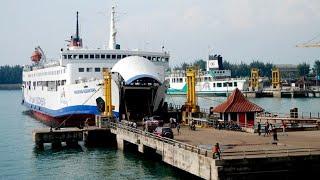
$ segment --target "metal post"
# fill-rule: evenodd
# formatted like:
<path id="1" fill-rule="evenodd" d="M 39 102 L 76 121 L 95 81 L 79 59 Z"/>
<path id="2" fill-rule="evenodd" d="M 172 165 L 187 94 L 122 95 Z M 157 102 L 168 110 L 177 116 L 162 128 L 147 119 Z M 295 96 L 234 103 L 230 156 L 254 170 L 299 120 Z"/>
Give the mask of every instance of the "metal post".
<path id="1" fill-rule="evenodd" d="M 104 81 L 104 91 L 105 95 L 104 93 L 105 99 L 105 110 L 104 115 L 110 117 L 112 116 L 112 104 L 111 87 L 111 75 L 109 71 L 107 70 L 106 69 L 103 73 Z"/>

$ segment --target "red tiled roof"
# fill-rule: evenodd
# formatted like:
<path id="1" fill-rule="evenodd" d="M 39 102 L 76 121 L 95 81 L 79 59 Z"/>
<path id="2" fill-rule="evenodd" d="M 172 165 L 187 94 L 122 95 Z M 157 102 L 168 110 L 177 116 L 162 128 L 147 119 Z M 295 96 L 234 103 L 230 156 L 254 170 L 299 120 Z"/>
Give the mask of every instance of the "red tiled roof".
<path id="1" fill-rule="evenodd" d="M 225 102 L 215 107 L 215 108 L 211 111 L 220 113 L 221 111 L 222 113 L 229 112 L 262 112 L 264 109 L 253 103 L 252 103 L 246 99 L 239 89 L 237 89 L 239 88 L 235 89 Z"/>

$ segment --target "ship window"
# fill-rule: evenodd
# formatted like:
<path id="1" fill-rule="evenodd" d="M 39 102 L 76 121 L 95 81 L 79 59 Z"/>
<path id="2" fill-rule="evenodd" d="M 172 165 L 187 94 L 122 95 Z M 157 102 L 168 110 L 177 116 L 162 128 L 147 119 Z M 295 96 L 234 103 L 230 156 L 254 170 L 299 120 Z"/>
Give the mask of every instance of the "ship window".
<path id="1" fill-rule="evenodd" d="M 68 55 L 68 59 L 72 59 L 72 55 Z"/>
<path id="2" fill-rule="evenodd" d="M 109 54 L 105 56 L 107 57 L 105 58 L 110 59 L 110 55 Z"/>
<path id="3" fill-rule="evenodd" d="M 204 81 L 208 81 L 208 77 L 204 77 Z"/>
<path id="4" fill-rule="evenodd" d="M 128 55 L 123 55 L 123 58 L 126 58 L 127 56 Z"/>
<path id="5" fill-rule="evenodd" d="M 179 81 L 181 84 L 183 82 L 183 78 L 180 78 Z"/>
<path id="6" fill-rule="evenodd" d="M 216 83 L 213 83 L 213 87 L 216 87 Z"/>
<path id="7" fill-rule="evenodd" d="M 157 61 L 160 61 L 162 59 L 159 57 L 157 57 Z"/>
<path id="8" fill-rule="evenodd" d="M 237 87 L 237 82 L 234 82 L 234 87 Z"/>
<path id="9" fill-rule="evenodd" d="M 79 59 L 83 59 L 83 55 L 81 53 L 79 56 Z"/>
<path id="10" fill-rule="evenodd" d="M 165 61 L 168 62 L 169 60 L 169 58 L 165 58 Z"/>
<path id="11" fill-rule="evenodd" d="M 67 55 L 63 55 L 63 59 L 67 59 Z"/>
<path id="12" fill-rule="evenodd" d="M 95 72 L 100 72 L 102 70 L 99 68 L 95 68 Z"/>
<path id="13" fill-rule="evenodd" d="M 79 55 L 73 55 L 73 59 L 77 59 L 77 56 Z"/>
<path id="14" fill-rule="evenodd" d="M 117 55 L 117 59 L 121 59 L 121 55 Z"/>
<path id="15" fill-rule="evenodd" d="M 232 82 L 229 82 L 228 85 L 230 87 L 232 87 Z"/>
<path id="16" fill-rule="evenodd" d="M 66 80 L 62 80 L 61 83 L 62 86 L 66 84 Z"/>
<path id="17" fill-rule="evenodd" d="M 224 82 L 223 85 L 223 87 L 227 87 L 227 82 Z"/>
<path id="18" fill-rule="evenodd" d="M 105 54 L 101 54 L 101 59 L 105 59 L 106 55 L 105 57 Z"/>
<path id="19" fill-rule="evenodd" d="M 149 56 L 146 58 L 149 60 L 151 60 L 151 57 Z"/>
<path id="20" fill-rule="evenodd" d="M 100 54 L 96 54 L 95 57 L 96 59 L 100 59 Z"/>
<path id="21" fill-rule="evenodd" d="M 222 87 L 222 84 L 221 83 L 217 83 L 217 87 Z"/>
<path id="22" fill-rule="evenodd" d="M 116 59 L 116 55 L 111 55 L 112 60 L 113 59 Z"/>
<path id="23" fill-rule="evenodd" d="M 79 68 L 78 71 L 80 72 L 84 72 L 84 68 Z"/>
<path id="24" fill-rule="evenodd" d="M 93 70 L 93 68 L 86 68 L 87 73 L 88 72 L 92 72 Z"/>
<path id="25" fill-rule="evenodd" d="M 86 59 L 88 59 L 89 55 L 85 54 L 84 57 Z"/>
<path id="26" fill-rule="evenodd" d="M 90 54 L 90 59 L 94 59 L 94 54 Z"/>

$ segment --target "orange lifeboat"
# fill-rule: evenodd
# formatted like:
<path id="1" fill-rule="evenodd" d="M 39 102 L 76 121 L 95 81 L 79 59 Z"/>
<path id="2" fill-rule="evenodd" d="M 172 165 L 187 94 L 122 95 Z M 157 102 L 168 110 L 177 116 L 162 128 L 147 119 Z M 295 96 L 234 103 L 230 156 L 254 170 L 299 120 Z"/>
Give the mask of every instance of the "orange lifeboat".
<path id="1" fill-rule="evenodd" d="M 31 60 L 36 63 L 37 63 L 41 60 L 42 54 L 37 50 L 36 50 L 32 53 Z"/>

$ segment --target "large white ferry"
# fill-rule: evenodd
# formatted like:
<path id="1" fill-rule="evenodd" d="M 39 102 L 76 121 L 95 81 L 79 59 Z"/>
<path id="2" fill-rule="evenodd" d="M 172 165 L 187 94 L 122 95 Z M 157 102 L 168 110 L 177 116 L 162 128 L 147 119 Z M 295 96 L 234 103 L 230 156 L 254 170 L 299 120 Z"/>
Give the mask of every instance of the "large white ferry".
<path id="1" fill-rule="evenodd" d="M 231 70 L 224 70 L 222 66 L 222 57 L 219 55 L 213 55 L 215 56 L 210 55 L 207 61 L 206 67 L 207 65 L 206 71 L 198 71 L 196 81 L 196 86 L 195 88 L 197 95 L 210 96 L 226 96 L 232 92 L 233 90 L 237 88 L 242 91 L 248 90 L 249 84 L 248 79 L 242 78 L 231 78 Z M 187 93 L 187 89 L 186 74 L 184 70 L 174 70 L 167 75 L 165 79 L 169 81 L 169 87 L 166 94 L 175 95 L 184 95 Z"/>
<path id="2" fill-rule="evenodd" d="M 48 61 L 40 47 L 36 48 L 32 55 L 32 65 L 24 66 L 23 73 L 23 104 L 30 109 L 34 116 L 52 126 L 62 125 L 69 126 L 78 126 L 85 120 L 90 119 L 94 121 L 95 115 L 100 113 L 98 104 L 104 99 L 103 90 L 103 81 L 102 70 L 109 69 L 112 73 L 112 100 L 114 108 L 113 113 L 114 117 L 129 119 L 139 119 L 143 116 L 152 114 L 162 108 L 165 95 L 166 85 L 164 82 L 164 72 L 169 66 L 169 53 L 162 50 L 158 52 L 150 52 L 134 50 L 121 50 L 119 45 L 116 42 L 115 11 L 113 6 L 111 16 L 110 36 L 108 49 L 90 49 L 84 48 L 79 34 L 78 11 L 77 14 L 76 34 L 71 37 L 68 47 L 60 50 L 60 57 L 55 60 Z"/>

